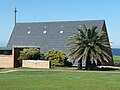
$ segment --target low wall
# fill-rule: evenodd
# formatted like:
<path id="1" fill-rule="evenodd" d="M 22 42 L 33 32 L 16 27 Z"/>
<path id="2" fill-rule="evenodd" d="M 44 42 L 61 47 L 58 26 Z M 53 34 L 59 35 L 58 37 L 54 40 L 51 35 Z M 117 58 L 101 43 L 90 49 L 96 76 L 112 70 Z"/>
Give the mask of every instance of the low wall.
<path id="1" fill-rule="evenodd" d="M 0 68 L 14 68 L 14 62 L 12 56 L 13 55 L 0 55 Z"/>
<path id="2" fill-rule="evenodd" d="M 22 67 L 36 68 L 50 68 L 50 62 L 49 61 L 37 60 L 23 60 L 22 63 Z"/>

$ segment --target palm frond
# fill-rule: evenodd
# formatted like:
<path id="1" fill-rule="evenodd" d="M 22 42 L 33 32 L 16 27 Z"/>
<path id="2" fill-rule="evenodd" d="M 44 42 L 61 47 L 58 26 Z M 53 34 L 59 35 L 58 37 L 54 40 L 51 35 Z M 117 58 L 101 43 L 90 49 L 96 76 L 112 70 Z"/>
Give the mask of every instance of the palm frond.
<path id="1" fill-rule="evenodd" d="M 82 61 L 83 60 L 87 61 L 88 59 L 88 55 L 91 62 L 95 62 L 97 64 L 98 59 L 101 62 L 110 62 L 108 61 L 112 60 L 112 58 L 109 52 L 110 52 L 111 49 L 110 46 L 107 35 L 104 31 L 97 30 L 97 26 L 93 26 L 92 28 L 87 28 L 84 24 L 82 29 L 77 28 L 77 31 L 78 29 L 79 33 L 74 33 L 73 36 L 69 37 L 67 45 L 70 46 L 69 52 L 70 52 L 69 56 L 72 57 L 74 57 L 75 60 L 80 60 L 82 57 Z"/>

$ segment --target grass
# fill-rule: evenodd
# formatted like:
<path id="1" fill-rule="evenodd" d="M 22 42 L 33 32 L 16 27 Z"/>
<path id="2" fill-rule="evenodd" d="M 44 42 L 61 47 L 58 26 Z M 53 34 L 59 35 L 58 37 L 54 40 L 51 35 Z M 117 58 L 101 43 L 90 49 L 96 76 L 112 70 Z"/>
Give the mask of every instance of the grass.
<path id="1" fill-rule="evenodd" d="M 113 59 L 115 63 L 116 63 L 120 62 L 120 56 L 114 56 Z"/>
<path id="2" fill-rule="evenodd" d="M 120 90 L 120 71 L 81 71 L 77 70 L 69 69 L 66 67 L 52 67 L 52 69 L 37 69 L 21 68 L 15 69 L 15 70 L 19 70 L 15 72 L 4 73 L 0 73 L 0 90 Z M 116 62 L 120 62 L 120 57 L 116 56 L 117 57 L 113 57 L 115 63 Z M 10 70 L 14 70 L 14 69 L 0 69 L 0 72 L 8 71 Z"/>
<path id="3" fill-rule="evenodd" d="M 15 72 L 5 73 L 0 73 L 0 90 L 120 90 L 120 72 L 118 71 L 84 71 L 74 70 L 70 70 L 66 68 L 50 69 L 24 69 L 20 68 L 15 70 L 19 70 Z"/>

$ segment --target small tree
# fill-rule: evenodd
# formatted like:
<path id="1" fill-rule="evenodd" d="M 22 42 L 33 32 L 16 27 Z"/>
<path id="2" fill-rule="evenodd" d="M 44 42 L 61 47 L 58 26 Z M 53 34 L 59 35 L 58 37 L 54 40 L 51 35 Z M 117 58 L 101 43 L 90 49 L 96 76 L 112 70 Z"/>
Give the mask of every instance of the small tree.
<path id="1" fill-rule="evenodd" d="M 38 59 L 43 60 L 45 59 L 45 57 L 44 53 L 40 52 L 40 58 Z"/>
<path id="2" fill-rule="evenodd" d="M 27 49 L 23 49 L 23 51 L 20 51 L 20 55 L 18 59 L 19 60 L 33 60 L 44 59 L 45 56 L 44 55 L 41 51 L 40 53 L 40 50 L 36 48 L 29 48 Z"/>
<path id="3" fill-rule="evenodd" d="M 50 61 L 51 61 L 51 65 L 54 66 L 63 66 L 66 59 L 66 54 L 63 52 L 61 52 L 57 50 L 49 50 L 47 56 L 46 54 L 46 59 Z"/>

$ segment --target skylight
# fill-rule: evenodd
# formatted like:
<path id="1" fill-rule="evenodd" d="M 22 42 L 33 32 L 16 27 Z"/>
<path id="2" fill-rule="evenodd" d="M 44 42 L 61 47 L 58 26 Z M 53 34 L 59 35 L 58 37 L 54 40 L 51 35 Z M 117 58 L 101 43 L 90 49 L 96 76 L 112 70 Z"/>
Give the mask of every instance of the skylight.
<path id="1" fill-rule="evenodd" d="M 63 31 L 60 31 L 60 33 L 63 33 Z"/>
<path id="2" fill-rule="evenodd" d="M 47 26 L 44 26 L 44 28 L 47 28 Z"/>
<path id="3" fill-rule="evenodd" d="M 60 27 L 63 28 L 63 26 Z"/>
<path id="4" fill-rule="evenodd" d="M 43 31 L 43 33 L 47 33 L 47 31 Z"/>
<path id="5" fill-rule="evenodd" d="M 27 33 L 30 34 L 32 32 L 28 31 Z"/>

